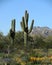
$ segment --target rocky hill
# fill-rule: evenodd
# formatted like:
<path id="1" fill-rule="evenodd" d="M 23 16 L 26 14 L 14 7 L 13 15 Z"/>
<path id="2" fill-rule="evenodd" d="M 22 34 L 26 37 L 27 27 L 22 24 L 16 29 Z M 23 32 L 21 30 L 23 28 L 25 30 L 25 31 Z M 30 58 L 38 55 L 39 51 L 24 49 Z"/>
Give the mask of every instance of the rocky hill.
<path id="1" fill-rule="evenodd" d="M 52 29 L 51 29 L 48 27 L 41 27 L 37 26 L 39 27 L 34 27 L 31 33 L 33 35 L 37 35 L 48 36 L 52 36 Z"/>

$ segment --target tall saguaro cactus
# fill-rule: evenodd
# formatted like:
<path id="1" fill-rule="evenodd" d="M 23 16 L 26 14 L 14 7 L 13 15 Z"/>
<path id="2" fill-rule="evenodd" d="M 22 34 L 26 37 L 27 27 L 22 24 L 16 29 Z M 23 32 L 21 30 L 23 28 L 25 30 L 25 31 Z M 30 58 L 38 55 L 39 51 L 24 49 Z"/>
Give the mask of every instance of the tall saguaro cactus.
<path id="1" fill-rule="evenodd" d="M 33 19 L 30 27 L 30 30 L 28 30 L 28 23 L 29 15 L 26 9 L 25 13 L 25 15 L 26 16 L 22 17 L 22 21 L 20 22 L 22 29 L 24 32 L 24 44 L 25 48 L 27 43 L 28 43 L 28 34 L 32 31 L 34 22 L 34 21 Z"/>
<path id="2" fill-rule="evenodd" d="M 14 43 L 15 33 L 15 19 L 13 19 L 11 25 L 10 33 L 10 37 L 11 37 L 13 42 L 11 43 Z"/>

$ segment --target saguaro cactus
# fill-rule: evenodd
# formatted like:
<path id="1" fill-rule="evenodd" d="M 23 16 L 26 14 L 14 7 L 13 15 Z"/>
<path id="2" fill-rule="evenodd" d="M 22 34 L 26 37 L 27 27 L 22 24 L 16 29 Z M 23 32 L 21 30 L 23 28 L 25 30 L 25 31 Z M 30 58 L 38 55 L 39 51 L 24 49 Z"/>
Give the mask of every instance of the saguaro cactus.
<path id="1" fill-rule="evenodd" d="M 15 19 L 13 19 L 11 24 L 10 35 L 11 39 L 12 38 L 13 43 L 14 43 L 15 33 Z"/>
<path id="2" fill-rule="evenodd" d="M 34 20 L 32 20 L 32 23 L 30 27 L 30 30 L 28 30 L 28 24 L 29 14 L 27 13 L 27 9 L 25 12 L 25 16 L 23 18 L 22 16 L 22 21 L 20 22 L 22 29 L 24 32 L 24 45 L 25 47 L 28 42 L 28 34 L 32 31 L 34 22 Z"/>

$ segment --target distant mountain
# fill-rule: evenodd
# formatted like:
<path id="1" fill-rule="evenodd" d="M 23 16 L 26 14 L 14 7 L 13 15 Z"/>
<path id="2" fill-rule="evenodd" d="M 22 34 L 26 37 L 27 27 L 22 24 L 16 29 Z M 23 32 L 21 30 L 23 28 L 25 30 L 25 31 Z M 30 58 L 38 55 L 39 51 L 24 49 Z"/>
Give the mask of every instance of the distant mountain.
<path id="1" fill-rule="evenodd" d="M 33 35 L 37 35 L 48 36 L 52 36 L 52 29 L 51 29 L 48 27 L 41 27 L 37 26 L 39 27 L 34 27 L 31 33 Z"/>

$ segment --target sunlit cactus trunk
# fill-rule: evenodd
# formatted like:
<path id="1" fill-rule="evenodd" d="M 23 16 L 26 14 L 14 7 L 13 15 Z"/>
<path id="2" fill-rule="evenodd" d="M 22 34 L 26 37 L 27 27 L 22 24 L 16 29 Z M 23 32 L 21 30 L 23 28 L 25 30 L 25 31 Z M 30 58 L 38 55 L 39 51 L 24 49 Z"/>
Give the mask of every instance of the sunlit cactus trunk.
<path id="1" fill-rule="evenodd" d="M 28 43 L 28 34 L 31 33 L 31 32 L 33 28 L 34 20 L 32 20 L 32 23 L 30 27 L 30 30 L 28 30 L 28 25 L 29 13 L 28 15 L 27 11 L 25 11 L 25 15 L 26 16 L 22 17 L 21 26 L 24 33 L 24 47 L 25 45 L 25 48 Z"/>
<path id="2" fill-rule="evenodd" d="M 11 65 L 9 64 L 5 62 L 5 65 Z"/>
<path id="3" fill-rule="evenodd" d="M 27 39 L 28 41 L 28 35 L 25 31 L 24 34 L 24 45 L 26 48 L 26 44 L 28 43 Z"/>
<path id="4" fill-rule="evenodd" d="M 7 63 L 4 64 L 7 65 Z"/>

